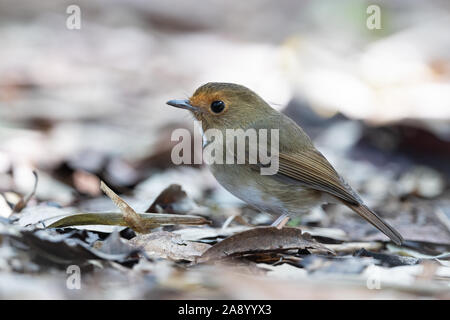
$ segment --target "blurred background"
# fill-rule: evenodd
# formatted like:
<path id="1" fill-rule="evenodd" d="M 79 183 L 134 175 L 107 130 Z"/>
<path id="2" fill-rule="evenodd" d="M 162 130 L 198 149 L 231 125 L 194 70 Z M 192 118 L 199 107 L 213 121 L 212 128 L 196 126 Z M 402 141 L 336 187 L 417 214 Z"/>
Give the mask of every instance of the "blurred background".
<path id="1" fill-rule="evenodd" d="M 450 244 L 450 1 L 287 1 L 249 0 L 245 1 L 201 0 L 15 1 L 1 0 L 0 9 L 0 216 L 9 217 L 15 204 L 34 187 L 33 168 L 39 173 L 39 186 L 29 206 L 49 205 L 74 211 L 88 208 L 98 211 L 112 205 L 108 199 L 99 198 L 98 180 L 102 179 L 112 188 L 127 197 L 137 211 L 142 210 L 170 183 L 180 184 L 197 205 L 237 210 L 243 217 L 251 210 L 221 188 L 204 166 L 174 166 L 170 159 L 172 130 L 179 127 L 193 128 L 191 116 L 165 105 L 166 100 L 189 97 L 198 86 L 210 81 L 239 83 L 250 88 L 298 122 L 314 140 L 318 148 L 366 200 L 408 239 Z M 300 223 L 316 226 L 340 228 L 355 238 L 385 239 L 346 209 L 338 206 L 326 206 L 307 215 Z M 367 25 L 369 4 L 380 7 L 381 29 L 370 29 Z M 66 26 L 73 12 L 66 12 L 69 5 L 77 5 L 81 11 L 81 29 L 70 29 Z M 255 223 L 265 220 L 249 213 L 248 221 Z"/>

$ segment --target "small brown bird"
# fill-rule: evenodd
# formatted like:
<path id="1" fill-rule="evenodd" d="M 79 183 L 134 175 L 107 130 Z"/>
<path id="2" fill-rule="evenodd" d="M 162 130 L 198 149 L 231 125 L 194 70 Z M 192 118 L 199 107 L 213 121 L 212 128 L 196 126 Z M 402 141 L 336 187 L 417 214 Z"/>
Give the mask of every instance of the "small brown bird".
<path id="1" fill-rule="evenodd" d="M 166 103 L 172 106 L 189 110 L 197 120 L 201 121 L 203 133 L 210 129 L 219 129 L 225 137 L 227 129 L 278 129 L 279 137 L 278 172 L 273 175 L 263 175 L 259 172 L 260 166 L 248 163 L 240 164 L 222 164 L 214 163 L 210 165 L 211 170 L 218 182 L 234 195 L 259 210 L 273 214 L 282 215 L 273 223 L 278 226 L 287 216 L 303 214 L 313 207 L 325 203 L 340 203 L 346 205 L 381 231 L 397 244 L 401 245 L 403 241 L 402 236 L 379 216 L 365 205 L 359 196 L 342 178 L 327 160 L 313 145 L 309 137 L 293 120 L 274 109 L 254 92 L 243 86 L 230 83 L 216 83 L 212 82 L 199 87 L 189 100 L 171 100 Z"/>

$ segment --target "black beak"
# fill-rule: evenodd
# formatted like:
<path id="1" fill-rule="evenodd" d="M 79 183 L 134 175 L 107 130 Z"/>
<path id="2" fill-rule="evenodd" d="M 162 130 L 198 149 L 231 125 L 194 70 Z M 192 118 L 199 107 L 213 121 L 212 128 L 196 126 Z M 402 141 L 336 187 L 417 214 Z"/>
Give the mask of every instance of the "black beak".
<path id="1" fill-rule="evenodd" d="M 167 104 L 174 107 L 185 109 L 196 112 L 200 111 L 199 110 L 198 108 L 191 105 L 188 100 L 170 100 L 165 103 Z"/>

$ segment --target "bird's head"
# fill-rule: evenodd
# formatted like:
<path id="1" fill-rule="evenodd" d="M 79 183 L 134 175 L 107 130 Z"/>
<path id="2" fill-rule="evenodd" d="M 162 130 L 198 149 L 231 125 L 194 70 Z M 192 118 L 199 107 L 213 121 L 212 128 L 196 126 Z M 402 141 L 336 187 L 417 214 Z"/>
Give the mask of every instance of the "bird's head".
<path id="1" fill-rule="evenodd" d="M 211 128 L 224 129 L 228 128 L 232 129 L 248 127 L 254 121 L 268 116 L 274 111 L 264 100 L 251 90 L 241 85 L 230 83 L 226 83 L 210 82 L 198 88 L 188 100 L 171 100 L 167 102 L 168 105 L 189 110 L 197 120 L 202 121 L 204 131 Z"/>

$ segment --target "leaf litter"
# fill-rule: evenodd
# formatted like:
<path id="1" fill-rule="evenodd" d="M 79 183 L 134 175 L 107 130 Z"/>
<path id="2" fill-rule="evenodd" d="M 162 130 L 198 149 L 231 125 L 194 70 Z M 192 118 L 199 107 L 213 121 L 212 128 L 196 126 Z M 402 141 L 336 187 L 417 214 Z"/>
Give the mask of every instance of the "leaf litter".
<path id="1" fill-rule="evenodd" d="M 303 232 L 299 229 L 286 227 L 279 229 L 272 227 L 259 227 L 244 231 L 236 234 L 227 238 L 208 249 L 197 261 L 202 262 L 241 255 L 248 253 L 264 252 L 266 251 L 271 252 L 281 250 L 285 250 L 296 249 L 300 250 L 307 249 L 312 249 L 333 254 L 332 250 L 317 242 L 308 234 Z"/>
<path id="2" fill-rule="evenodd" d="M 178 274 L 205 272 L 205 279 L 196 280 L 197 285 L 208 286 L 210 267 L 215 265 L 247 275 L 301 283 L 313 281 L 321 282 L 322 277 L 335 277 L 340 275 L 363 283 L 372 276 L 366 270 L 372 266 L 392 268 L 420 265 L 425 261 L 435 261 L 440 267 L 430 271 L 434 288 L 429 288 L 422 282 L 406 292 L 437 292 L 441 295 L 446 292 L 441 286 L 449 278 L 441 268 L 446 268 L 446 255 L 436 256 L 415 252 L 413 248 L 421 249 L 428 253 L 439 252 L 447 245 L 428 243 L 425 247 L 418 242 L 410 241 L 402 248 L 380 241 L 362 242 L 353 242 L 346 240 L 346 235 L 334 229 L 307 227 L 308 233 L 297 227 L 286 227 L 279 229 L 272 227 L 242 225 L 239 219 L 226 219 L 208 226 L 209 220 L 203 216 L 195 216 L 175 210 L 177 203 L 185 201 L 188 196 L 179 185 L 171 185 L 163 190 L 148 208 L 157 208 L 158 213 L 137 213 L 125 201 L 102 182 L 102 189 L 122 212 L 68 213 L 54 207 L 55 213 L 45 218 L 46 206 L 41 207 L 41 215 L 38 220 L 22 220 L 22 225 L 28 221 L 27 226 L 20 227 L 11 220 L 1 221 L 0 237 L 10 240 L 12 246 L 22 254 L 13 258 L 16 270 L 37 270 L 60 269 L 69 264 L 78 264 L 94 276 L 97 268 L 111 268 L 132 274 L 146 273 L 146 269 L 133 267 L 145 262 L 150 266 L 160 260 L 171 261 L 163 267 L 172 276 L 161 278 L 161 286 L 176 287 L 179 294 L 183 294 L 177 282 L 187 280 Z M 117 226 L 111 233 L 76 229 L 81 226 L 92 224 Z M 400 280 L 392 280 L 384 273 L 385 285 L 405 288 Z M 411 274 L 403 278 L 409 282 L 418 274 L 416 269 L 395 272 L 396 277 L 403 272 Z M 24 218 L 28 216 L 30 208 L 26 208 Z M 208 217 L 214 211 L 204 211 Z M 48 219 L 58 220 L 47 224 Z M 261 285 L 266 281 L 261 278 Z M 184 268 L 178 271 L 177 266 Z"/>

